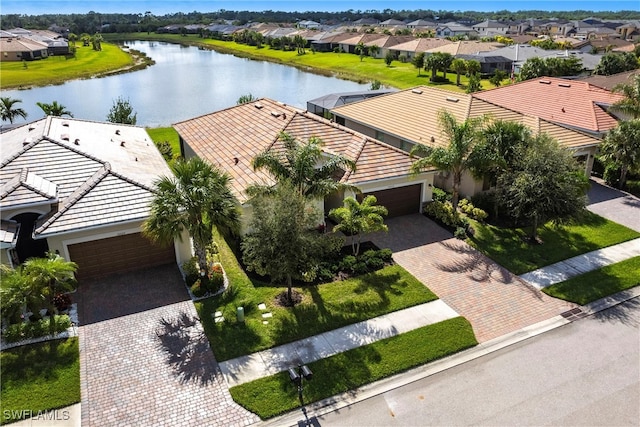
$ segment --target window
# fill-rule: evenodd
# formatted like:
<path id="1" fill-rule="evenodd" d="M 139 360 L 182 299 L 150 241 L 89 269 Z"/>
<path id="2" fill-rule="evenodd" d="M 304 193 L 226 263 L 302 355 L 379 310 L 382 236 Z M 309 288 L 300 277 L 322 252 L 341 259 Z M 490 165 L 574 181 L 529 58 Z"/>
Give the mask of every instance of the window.
<path id="1" fill-rule="evenodd" d="M 376 131 L 376 133 L 375 138 L 379 140 L 380 141 L 384 142 L 384 133 L 380 132 L 381 131 Z"/>

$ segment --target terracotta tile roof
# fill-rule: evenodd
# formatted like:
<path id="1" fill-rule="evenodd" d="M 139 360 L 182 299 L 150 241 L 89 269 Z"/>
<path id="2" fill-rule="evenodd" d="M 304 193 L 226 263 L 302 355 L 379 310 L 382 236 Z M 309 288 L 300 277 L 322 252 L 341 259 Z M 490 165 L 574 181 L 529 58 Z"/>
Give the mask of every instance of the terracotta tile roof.
<path id="1" fill-rule="evenodd" d="M 621 84 L 628 84 L 632 83 L 633 77 L 640 74 L 640 70 L 634 70 L 607 76 L 599 75 L 594 75 L 578 79 L 579 80 L 598 87 L 608 90 L 612 90 L 616 85 Z"/>
<path id="2" fill-rule="evenodd" d="M 469 118 L 486 116 L 490 118 L 524 123 L 536 131 L 546 131 L 563 138 L 557 138 L 568 148 L 573 148 L 591 146 L 598 143 L 599 139 L 581 132 L 574 130 L 528 115 L 483 100 L 471 95 L 455 93 L 437 88 L 421 86 L 341 106 L 332 110 L 336 115 L 357 123 L 368 128 L 414 144 L 420 143 L 431 146 L 446 146 L 448 142 L 441 129 L 438 117 L 440 111 L 445 110 L 454 116 L 459 123 Z"/>
<path id="3" fill-rule="evenodd" d="M 451 41 L 446 39 L 438 38 L 415 38 L 415 39 L 393 46 L 392 50 L 411 52 L 426 52 L 427 50 L 454 43 Z"/>
<path id="4" fill-rule="evenodd" d="M 479 52 L 483 52 L 492 51 L 505 46 L 503 44 L 492 42 L 470 41 L 459 41 L 452 43 L 432 48 L 426 51 L 428 53 L 433 53 L 437 52 L 450 53 L 451 55 L 468 54 L 475 54 Z"/>
<path id="5" fill-rule="evenodd" d="M 607 107 L 622 99 L 620 95 L 582 81 L 543 77 L 493 89 L 474 93 L 474 97 L 529 115 L 539 117 L 552 122 L 561 124 L 585 131 L 600 134 L 616 126 L 617 120 L 606 112 Z"/>
<path id="6" fill-rule="evenodd" d="M 35 234 L 44 237 L 54 234 L 72 232 L 87 228 L 117 224 L 124 221 L 143 220 L 148 214 L 148 203 L 153 196 L 152 183 L 163 175 L 170 175 L 171 171 L 144 129 L 132 126 L 49 117 L 40 121 L 21 126 L 3 134 L 2 158 L 0 164 L 0 181 L 3 209 L 17 207 L 15 203 L 28 204 L 49 202 L 53 210 L 38 222 Z"/>
<path id="7" fill-rule="evenodd" d="M 408 175 L 412 161 L 407 153 L 354 131 L 302 110 L 267 99 L 261 99 L 255 102 L 237 106 L 175 124 L 174 127 L 188 146 L 200 157 L 219 167 L 233 178 L 232 187 L 236 196 L 243 203 L 247 200 L 246 189 L 250 184 L 270 184 L 275 181 L 265 172 L 252 170 L 251 162 L 256 155 L 270 148 L 278 149 L 279 144 L 278 135 L 284 131 L 299 140 L 305 142 L 311 137 L 318 137 L 324 142 L 323 149 L 327 154 L 341 154 L 356 162 L 356 172 L 346 173 L 339 180 L 353 184 Z"/>

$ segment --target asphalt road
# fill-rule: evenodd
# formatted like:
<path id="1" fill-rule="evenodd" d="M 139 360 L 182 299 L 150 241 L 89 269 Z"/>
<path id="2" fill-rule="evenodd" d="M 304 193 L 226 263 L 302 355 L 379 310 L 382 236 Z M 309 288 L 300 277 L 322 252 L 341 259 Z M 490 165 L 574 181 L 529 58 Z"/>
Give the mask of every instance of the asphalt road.
<path id="1" fill-rule="evenodd" d="M 463 425 L 486 426 L 544 426 L 640 426 L 640 296 L 620 305 L 424 379 L 325 415 L 309 419 L 311 426 L 450 426 Z"/>

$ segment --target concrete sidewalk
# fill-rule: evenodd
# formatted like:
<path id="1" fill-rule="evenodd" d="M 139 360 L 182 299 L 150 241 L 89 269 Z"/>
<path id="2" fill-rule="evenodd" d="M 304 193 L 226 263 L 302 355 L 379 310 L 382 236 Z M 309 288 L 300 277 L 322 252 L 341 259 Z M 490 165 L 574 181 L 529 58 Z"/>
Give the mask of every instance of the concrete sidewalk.
<path id="1" fill-rule="evenodd" d="M 629 241 L 584 254 L 529 272 L 519 277 L 538 289 L 542 289 L 546 287 L 566 280 L 572 277 L 638 256 L 640 256 L 640 238 Z"/>
<path id="2" fill-rule="evenodd" d="M 230 388 L 234 386 L 284 371 L 291 367 L 312 362 L 327 357 L 425 326 L 460 316 L 440 299 L 431 302 L 401 310 L 304 339 L 220 363 L 218 364 Z"/>

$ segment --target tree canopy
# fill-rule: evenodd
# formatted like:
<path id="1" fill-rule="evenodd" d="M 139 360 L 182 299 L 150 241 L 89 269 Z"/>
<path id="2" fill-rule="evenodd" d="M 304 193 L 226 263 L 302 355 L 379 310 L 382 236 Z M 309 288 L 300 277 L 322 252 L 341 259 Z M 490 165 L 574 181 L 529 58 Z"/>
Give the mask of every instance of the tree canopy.
<path id="1" fill-rule="evenodd" d="M 15 99 L 8 97 L 0 97 L 0 118 L 4 121 L 8 120 L 11 124 L 17 117 L 21 117 L 26 120 L 27 115 L 26 111 L 19 107 L 15 107 L 15 105 L 22 102 L 20 99 Z"/>
<path id="2" fill-rule="evenodd" d="M 134 112 L 133 108 L 128 100 L 122 97 L 118 97 L 114 102 L 107 116 L 107 121 L 114 123 L 119 123 L 126 124 L 135 125 L 137 121 L 137 113 Z"/>

